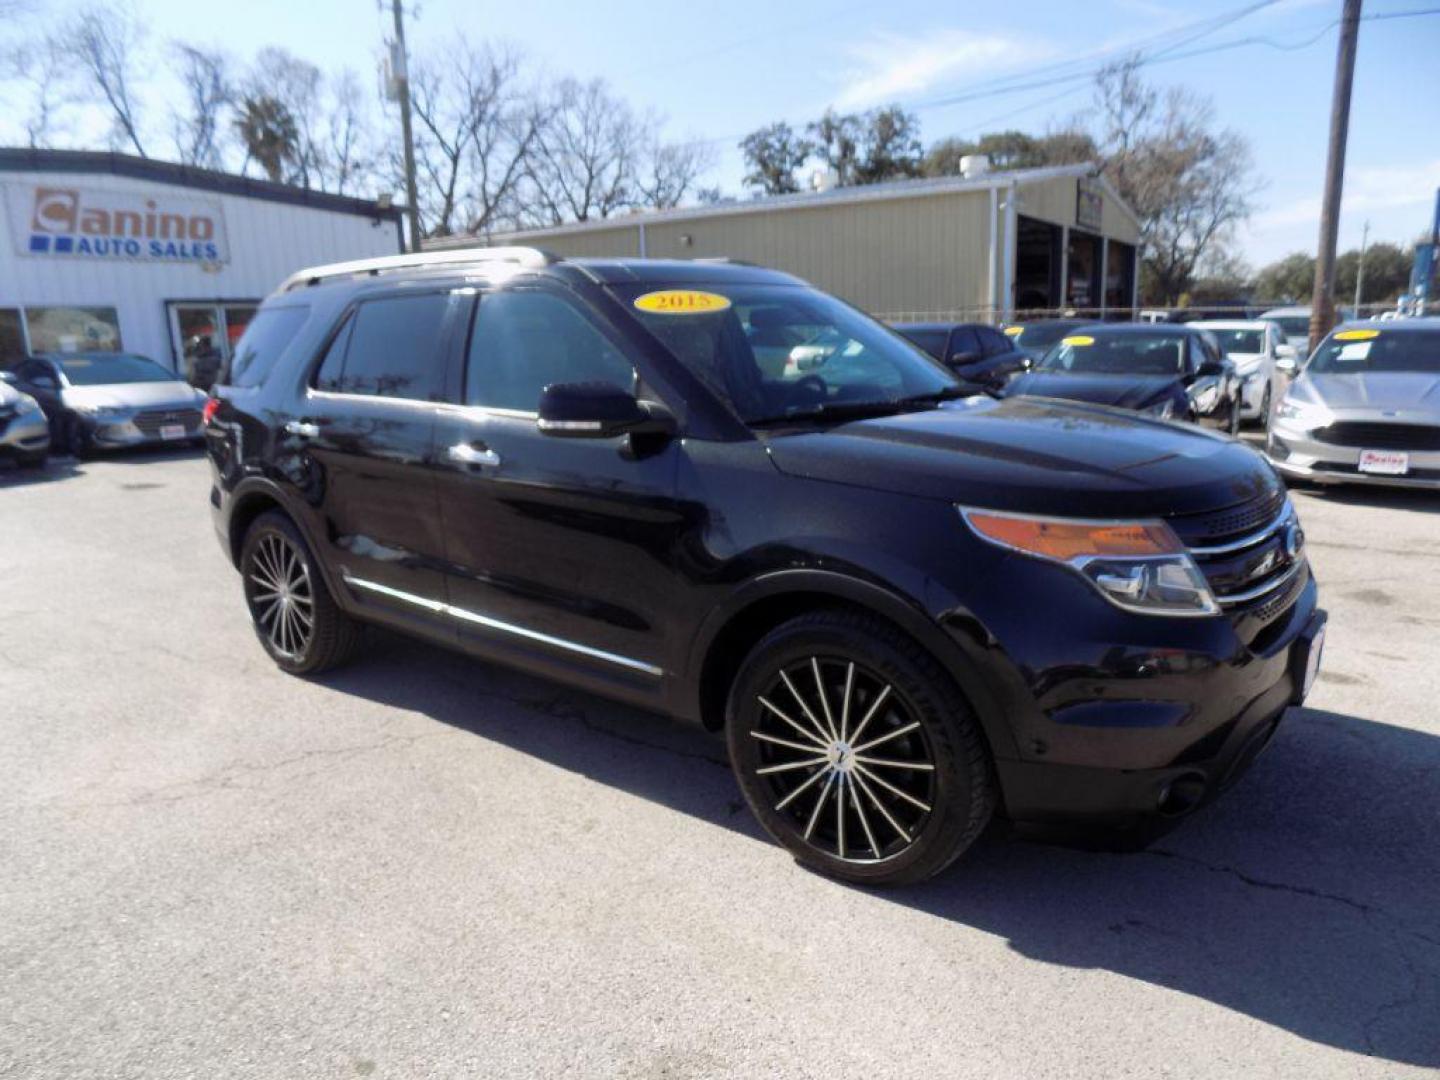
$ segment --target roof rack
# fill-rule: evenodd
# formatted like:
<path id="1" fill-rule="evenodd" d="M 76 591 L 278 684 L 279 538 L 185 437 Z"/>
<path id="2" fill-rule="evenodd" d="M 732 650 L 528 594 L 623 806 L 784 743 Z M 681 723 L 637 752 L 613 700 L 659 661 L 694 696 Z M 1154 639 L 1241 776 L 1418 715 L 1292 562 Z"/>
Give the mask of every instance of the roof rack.
<path id="1" fill-rule="evenodd" d="M 367 275 L 373 276 L 402 270 L 489 264 L 502 264 L 521 269 L 539 269 L 561 261 L 559 256 L 535 247 L 509 246 L 488 248 L 471 248 L 443 251 L 425 251 L 317 266 L 301 270 L 291 275 L 281 286 L 281 291 L 289 291 L 295 288 L 313 286 L 332 279 Z"/>

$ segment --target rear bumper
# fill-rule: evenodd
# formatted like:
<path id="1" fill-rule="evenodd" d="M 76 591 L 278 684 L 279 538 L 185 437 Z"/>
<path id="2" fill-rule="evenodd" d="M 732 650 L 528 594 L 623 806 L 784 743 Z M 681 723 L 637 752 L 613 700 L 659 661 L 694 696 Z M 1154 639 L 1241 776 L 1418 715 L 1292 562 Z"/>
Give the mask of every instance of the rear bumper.
<path id="1" fill-rule="evenodd" d="M 1314 644 L 1326 625 L 1326 613 L 1312 608 L 1301 631 L 1275 656 L 1278 677 L 1227 721 L 1203 733 L 1172 761 L 1160 767 L 1127 769 L 1049 762 L 1033 759 L 996 762 L 1009 818 L 1020 826 L 1143 826 L 1158 832 L 1215 799 L 1241 777 L 1269 743 L 1288 707 L 1301 704 L 1308 690 L 1305 681 Z M 1136 729 L 1129 737 L 1144 740 L 1146 732 Z M 1215 691 L 1222 694 L 1229 688 L 1219 679 Z"/>

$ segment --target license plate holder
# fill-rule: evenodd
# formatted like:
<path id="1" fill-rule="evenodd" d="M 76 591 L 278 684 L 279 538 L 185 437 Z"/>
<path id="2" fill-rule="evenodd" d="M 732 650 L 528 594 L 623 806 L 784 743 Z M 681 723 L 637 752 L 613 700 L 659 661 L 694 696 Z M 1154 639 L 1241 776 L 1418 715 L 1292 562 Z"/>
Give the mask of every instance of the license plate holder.
<path id="1" fill-rule="evenodd" d="M 1409 472 L 1409 454 L 1403 451 L 1383 450 L 1367 450 L 1360 451 L 1358 470 L 1365 474 L 1403 476 Z"/>
<path id="2" fill-rule="evenodd" d="M 183 439 L 186 435 L 186 427 L 182 424 L 166 424 L 160 426 L 159 431 L 160 437 L 164 440 L 174 440 Z"/>
<path id="3" fill-rule="evenodd" d="M 1296 642 L 1292 654 L 1293 686 L 1292 705 L 1301 705 L 1310 693 L 1317 679 L 1323 657 L 1327 621 L 1321 612 L 1319 617 Z"/>

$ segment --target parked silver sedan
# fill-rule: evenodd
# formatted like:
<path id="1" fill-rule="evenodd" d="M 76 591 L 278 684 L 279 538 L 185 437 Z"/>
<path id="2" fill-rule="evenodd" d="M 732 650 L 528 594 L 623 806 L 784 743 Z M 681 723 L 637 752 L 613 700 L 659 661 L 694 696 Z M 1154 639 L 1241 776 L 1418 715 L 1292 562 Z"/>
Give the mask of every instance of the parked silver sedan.
<path id="1" fill-rule="evenodd" d="M 1322 341 L 1276 408 L 1267 440 L 1267 455 L 1281 474 L 1321 483 L 1347 482 L 1440 489 L 1440 318 L 1418 318 L 1382 323 L 1357 323 L 1340 326 Z"/>
<path id="2" fill-rule="evenodd" d="M 201 409 L 206 394 L 187 384 L 180 376 L 149 359 L 135 354 L 90 352 L 43 354 L 27 357 L 12 368 L 18 387 L 38 400 L 48 417 L 55 444 L 83 457 L 100 450 L 154 443 L 203 441 Z"/>
<path id="3" fill-rule="evenodd" d="M 50 435 L 46 416 L 38 402 L 32 397 L 16 388 L 9 372 L 0 372 L 0 460 L 11 459 L 23 467 L 38 467 L 44 463 L 50 446 Z"/>

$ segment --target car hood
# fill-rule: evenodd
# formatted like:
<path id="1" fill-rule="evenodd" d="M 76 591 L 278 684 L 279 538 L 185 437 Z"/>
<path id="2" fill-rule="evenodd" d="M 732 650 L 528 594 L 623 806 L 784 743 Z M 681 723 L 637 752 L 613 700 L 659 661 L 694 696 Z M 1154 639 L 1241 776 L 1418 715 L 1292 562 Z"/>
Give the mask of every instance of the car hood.
<path id="1" fill-rule="evenodd" d="M 1318 399 L 1331 409 L 1352 412 L 1385 412 L 1429 415 L 1440 419 L 1440 374 L 1413 372 L 1371 372 L 1350 374 L 1305 374 L 1295 383 L 1295 389 L 1307 391 L 1309 397 Z"/>
<path id="2" fill-rule="evenodd" d="M 1114 409 L 1022 398 L 973 398 L 925 412 L 843 423 L 825 430 L 772 435 L 767 445 L 776 468 L 791 475 L 1019 512 L 1092 517 L 1146 517 L 1201 512 L 1235 504 L 1274 490 L 1280 484 L 1272 469 L 1250 447 L 1197 429 L 1153 421 Z"/>
<path id="3" fill-rule="evenodd" d="M 65 405 L 72 408 L 80 405 L 131 408 L 197 408 L 200 400 L 194 388 L 180 380 L 161 382 L 127 383 L 65 388 L 62 395 Z"/>
<path id="4" fill-rule="evenodd" d="M 1178 376 L 1154 376 L 1115 374 L 1078 374 L 1030 371 L 1012 380 L 1007 389 L 1007 395 L 1029 395 L 1095 403 L 1129 409 L 1142 409 L 1173 396 L 1181 384 Z"/>
<path id="5" fill-rule="evenodd" d="M 28 398 L 26 394 L 0 379 L 0 408 L 12 408 Z"/>

